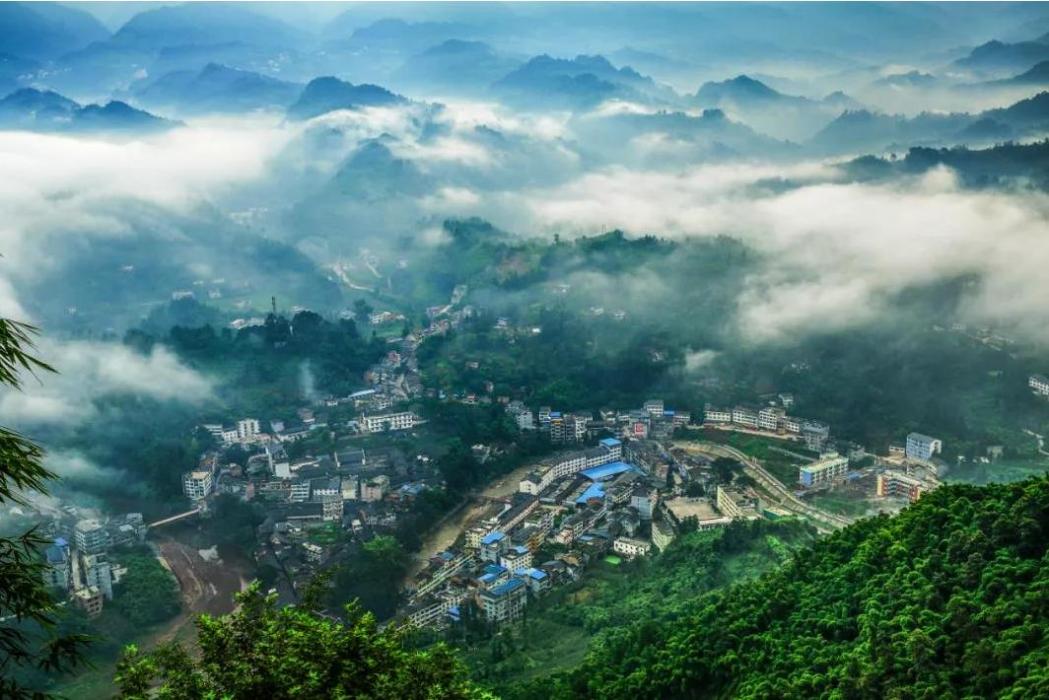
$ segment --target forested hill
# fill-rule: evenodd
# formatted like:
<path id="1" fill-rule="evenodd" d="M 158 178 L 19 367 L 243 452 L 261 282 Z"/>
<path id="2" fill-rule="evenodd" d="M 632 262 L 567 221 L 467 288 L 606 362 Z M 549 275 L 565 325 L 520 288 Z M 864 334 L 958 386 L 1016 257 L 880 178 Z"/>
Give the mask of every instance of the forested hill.
<path id="1" fill-rule="evenodd" d="M 860 522 L 801 550 L 789 564 L 753 581 L 696 598 L 693 610 L 669 626 L 637 623 L 592 649 L 581 667 L 538 683 L 526 693 L 534 697 L 657 698 L 1022 698 L 1049 697 L 1049 478 L 986 487 L 948 486 L 930 494 L 895 518 L 881 517 Z"/>

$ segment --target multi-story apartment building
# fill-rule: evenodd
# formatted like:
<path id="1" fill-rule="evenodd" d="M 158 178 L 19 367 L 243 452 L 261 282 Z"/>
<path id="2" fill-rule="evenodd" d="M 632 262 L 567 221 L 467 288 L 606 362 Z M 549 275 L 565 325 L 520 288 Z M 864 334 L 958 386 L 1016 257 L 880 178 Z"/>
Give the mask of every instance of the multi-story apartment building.
<path id="1" fill-rule="evenodd" d="M 527 547 L 519 545 L 511 547 L 499 556 L 499 564 L 512 573 L 516 573 L 520 570 L 532 567 L 532 553 Z"/>
<path id="2" fill-rule="evenodd" d="M 378 475 L 360 483 L 360 500 L 364 502 L 377 502 L 382 500 L 389 489 L 390 480 L 388 476 L 384 475 Z"/>
<path id="3" fill-rule="evenodd" d="M 1039 374 L 1034 374 L 1029 377 L 1028 386 L 1036 393 L 1043 396 L 1049 396 L 1049 379 Z"/>
<path id="4" fill-rule="evenodd" d="M 652 546 L 651 542 L 630 538 L 620 537 L 613 540 L 613 551 L 629 558 L 648 555 L 651 551 Z"/>
<path id="5" fill-rule="evenodd" d="M 780 423 L 780 419 L 785 416 L 785 410 L 780 407 L 765 407 L 760 410 L 758 414 L 758 422 L 759 426 L 762 430 L 775 431 L 779 429 Z"/>
<path id="6" fill-rule="evenodd" d="M 742 406 L 737 406 L 732 409 L 732 423 L 742 426 L 755 429 L 759 427 L 758 414 L 757 410 Z"/>
<path id="7" fill-rule="evenodd" d="M 241 442 L 249 442 L 255 439 L 260 433 L 260 423 L 257 419 L 251 418 L 245 418 L 237 421 L 237 428 L 238 440 Z"/>
<path id="8" fill-rule="evenodd" d="M 359 419 L 359 424 L 363 432 L 370 433 L 380 433 L 384 432 L 411 429 L 417 424 L 417 416 L 411 412 L 394 413 L 364 416 Z"/>
<path id="9" fill-rule="evenodd" d="M 821 452 L 830 436 L 830 429 L 827 424 L 819 421 L 811 420 L 806 420 L 802 422 L 800 432 L 805 442 L 807 448 L 816 452 Z"/>
<path id="10" fill-rule="evenodd" d="M 191 471 L 183 474 L 183 489 L 184 493 L 191 501 L 198 502 L 204 499 L 214 491 L 214 482 L 212 473 L 209 471 Z"/>
<path id="11" fill-rule="evenodd" d="M 488 622 L 499 623 L 515 620 L 520 618 L 527 604 L 527 585 L 521 578 L 512 578 L 487 590 L 481 590 L 478 595 L 479 604 Z"/>
<path id="12" fill-rule="evenodd" d="M 732 422 L 732 411 L 716 407 L 710 404 L 706 404 L 704 410 L 704 421 L 708 423 L 728 423 Z"/>
<path id="13" fill-rule="evenodd" d="M 77 549 L 83 554 L 97 554 L 107 550 L 111 543 L 109 533 L 99 520 L 91 519 L 85 519 L 77 522 L 74 529 L 74 539 Z"/>
<path id="14" fill-rule="evenodd" d="M 876 492 L 878 496 L 884 497 L 888 496 L 905 497 L 912 503 L 918 500 L 926 492 L 930 490 L 930 485 L 919 479 L 897 471 L 889 470 L 877 475 Z"/>
<path id="15" fill-rule="evenodd" d="M 83 575 L 85 585 L 89 587 L 96 587 L 108 601 L 113 599 L 113 592 L 112 569 L 105 553 L 82 555 L 80 568 Z"/>
<path id="16" fill-rule="evenodd" d="M 799 482 L 803 487 L 810 488 L 826 485 L 845 476 L 848 468 L 848 457 L 834 453 L 815 462 L 799 468 Z"/>
<path id="17" fill-rule="evenodd" d="M 942 441 L 938 439 L 919 433 L 911 433 L 907 436 L 905 449 L 906 458 L 919 461 L 928 461 L 935 455 L 942 451 Z"/>

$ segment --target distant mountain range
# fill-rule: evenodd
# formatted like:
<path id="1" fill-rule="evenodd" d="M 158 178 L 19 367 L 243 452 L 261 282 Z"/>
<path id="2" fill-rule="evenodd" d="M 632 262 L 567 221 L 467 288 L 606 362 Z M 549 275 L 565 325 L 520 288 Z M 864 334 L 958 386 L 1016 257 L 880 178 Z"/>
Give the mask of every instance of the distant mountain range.
<path id="1" fill-rule="evenodd" d="M 708 82 L 701 86 L 692 100 L 700 107 L 722 109 L 764 132 L 780 138 L 788 138 L 801 141 L 809 138 L 823 125 L 828 123 L 844 110 L 862 108 L 860 104 L 842 92 L 832 93 L 822 100 L 815 100 L 804 97 L 784 94 L 747 75 L 740 75 L 734 78 L 719 82 Z"/>
<path id="2" fill-rule="evenodd" d="M 164 130 L 177 125 L 177 123 L 134 108 L 124 102 L 110 101 L 104 105 L 92 104 L 84 106 L 57 93 L 29 88 L 22 88 L 4 97 L 0 102 L 0 128 L 53 132 L 152 132 Z"/>
<path id="3" fill-rule="evenodd" d="M 412 56 L 392 74 L 391 81 L 395 86 L 418 91 L 427 94 L 479 94 L 487 91 L 490 85 L 520 66 L 520 61 L 497 53 L 491 46 L 483 42 L 450 39 Z"/>
<path id="4" fill-rule="evenodd" d="M 283 110 L 296 101 L 304 89 L 301 84 L 280 80 L 254 72 L 240 70 L 212 63 L 197 71 L 178 71 L 166 74 L 155 80 L 133 88 L 131 92 L 136 102 L 148 107 L 174 111 L 179 114 L 192 114 L 238 112 L 278 108 Z"/>
<path id="5" fill-rule="evenodd" d="M 975 48 L 966 56 L 954 62 L 955 67 L 981 72 L 992 73 L 1004 71 L 1023 71 L 1038 63 L 1049 59 L 1049 33 L 1034 40 L 1015 43 L 1007 43 L 996 40 L 988 42 Z"/>
<path id="6" fill-rule="evenodd" d="M 310 81 L 303 90 L 297 101 L 290 106 L 287 111 L 289 118 L 300 120 L 309 119 L 331 111 L 343 109 L 355 109 L 372 106 L 391 106 L 408 103 L 405 98 L 377 85 L 365 84 L 355 85 L 330 76 L 316 78 Z"/>
<path id="7" fill-rule="evenodd" d="M 76 8 L 57 3 L 31 2 L 0 2 L 0 48 L 5 54 L 38 61 L 53 59 L 69 52 L 84 48 L 94 42 L 103 41 L 109 38 L 110 32 L 93 16 Z"/>
<path id="8" fill-rule="evenodd" d="M 492 84 L 492 91 L 499 98 L 513 104 L 524 106 L 581 109 L 589 108 L 611 98 L 649 103 L 653 102 L 671 105 L 680 102 L 680 98 L 671 88 L 659 84 L 629 67 L 616 68 L 605 57 L 581 55 L 571 59 L 561 59 L 541 54 Z"/>
<path id="9" fill-rule="evenodd" d="M 888 115 L 865 110 L 847 111 L 824 128 L 812 140 L 810 145 L 822 152 L 834 152 L 900 150 L 913 146 L 936 146 L 956 144 L 970 144 L 1019 138 L 1028 135 L 1037 135 L 1049 130 L 1049 92 L 1043 92 L 1005 108 L 994 109 L 975 114 L 961 113 L 923 113 L 911 118 L 899 115 Z"/>

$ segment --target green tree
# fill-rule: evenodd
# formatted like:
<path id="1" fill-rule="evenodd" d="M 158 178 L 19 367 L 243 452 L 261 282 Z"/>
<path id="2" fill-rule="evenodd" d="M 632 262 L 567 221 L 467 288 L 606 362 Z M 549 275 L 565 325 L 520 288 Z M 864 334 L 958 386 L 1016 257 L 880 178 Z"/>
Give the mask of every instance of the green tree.
<path id="1" fill-rule="evenodd" d="M 393 625 L 380 630 L 373 616 L 353 604 L 346 606 L 344 623 L 319 614 L 314 590 L 300 606 L 279 607 L 275 595 L 264 595 L 255 583 L 237 597 L 239 607 L 234 613 L 219 617 L 205 615 L 198 619 L 197 653 L 191 653 L 177 643 L 165 645 L 145 655 L 131 645 L 119 665 L 116 678 L 121 698 L 134 699 L 196 700 L 205 698 L 326 700 L 330 698 L 429 700 L 483 699 L 492 697 L 469 682 L 460 664 L 442 644 L 423 651 L 407 649 L 404 630 Z"/>
<path id="2" fill-rule="evenodd" d="M 25 698 L 39 696 L 22 685 L 15 676 L 19 669 L 34 668 L 50 673 L 57 673 L 76 666 L 81 660 L 88 638 L 81 634 L 56 634 L 54 602 L 43 584 L 43 564 L 38 555 L 38 549 L 47 544 L 47 540 L 31 530 L 16 538 L 0 537 L 0 698 Z M 33 492 L 46 493 L 46 483 L 56 477 L 42 465 L 43 452 L 39 446 L 13 430 L 0 426 L 0 503 L 26 503 L 26 494 Z M 0 318 L 0 384 L 16 391 L 22 386 L 20 372 L 54 371 L 51 367 L 30 354 L 36 329 L 30 325 Z"/>

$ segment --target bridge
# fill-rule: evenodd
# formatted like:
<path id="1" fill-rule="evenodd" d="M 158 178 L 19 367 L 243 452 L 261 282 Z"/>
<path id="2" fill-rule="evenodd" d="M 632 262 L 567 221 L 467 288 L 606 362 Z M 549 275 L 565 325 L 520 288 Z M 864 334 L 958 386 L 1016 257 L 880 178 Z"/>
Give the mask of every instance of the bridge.
<path id="1" fill-rule="evenodd" d="M 162 526 L 185 519 L 186 518 L 199 514 L 202 510 L 198 507 L 188 511 L 147 524 L 147 528 L 154 528 Z"/>

